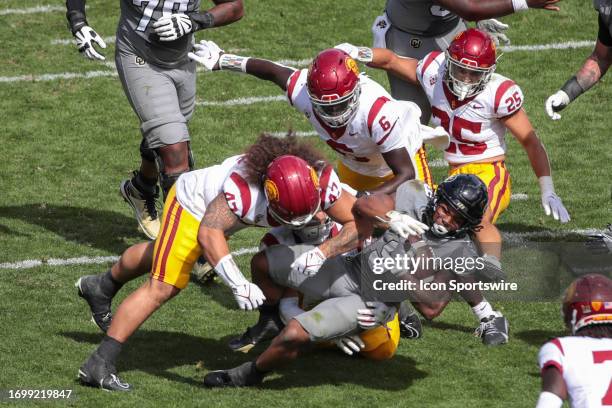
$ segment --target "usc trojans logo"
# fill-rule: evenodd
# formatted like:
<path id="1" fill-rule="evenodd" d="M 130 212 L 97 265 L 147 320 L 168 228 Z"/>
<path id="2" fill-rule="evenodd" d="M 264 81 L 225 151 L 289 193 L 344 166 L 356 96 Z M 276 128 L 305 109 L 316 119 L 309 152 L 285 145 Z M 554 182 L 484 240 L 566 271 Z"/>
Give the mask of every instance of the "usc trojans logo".
<path id="1" fill-rule="evenodd" d="M 346 58 L 345 61 L 346 68 L 351 71 L 357 76 L 359 75 L 359 70 L 356 63 L 354 59 L 350 58 Z"/>
<path id="2" fill-rule="evenodd" d="M 319 189 L 319 181 L 317 173 L 314 168 L 310 167 L 310 173 L 312 181 L 316 189 Z"/>
<path id="3" fill-rule="evenodd" d="M 279 199 L 279 193 L 278 188 L 275 183 L 271 180 L 267 179 L 264 184 L 264 188 L 266 193 L 266 195 L 269 201 L 278 201 Z"/>

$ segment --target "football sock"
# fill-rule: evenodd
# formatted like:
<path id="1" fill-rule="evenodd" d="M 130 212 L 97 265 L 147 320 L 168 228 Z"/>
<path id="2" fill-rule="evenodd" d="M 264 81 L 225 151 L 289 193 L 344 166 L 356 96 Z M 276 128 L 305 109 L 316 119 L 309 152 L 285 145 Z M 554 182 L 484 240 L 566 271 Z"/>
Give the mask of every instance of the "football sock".
<path id="1" fill-rule="evenodd" d="M 117 358 L 121 351 L 122 347 L 122 343 L 111 337 L 106 335 L 96 351 L 101 358 L 105 361 L 109 363 L 114 366 Z"/>
<path id="2" fill-rule="evenodd" d="M 472 308 L 473 313 L 474 313 L 478 320 L 479 321 L 480 321 L 484 318 L 488 318 L 490 316 L 494 314 L 494 312 L 490 303 L 484 299 L 482 299 L 484 300 L 477 305 L 473 307 Z"/>
<path id="3" fill-rule="evenodd" d="M 109 297 L 114 297 L 116 293 L 120 290 L 123 285 L 123 283 L 116 280 L 112 277 L 111 268 L 105 273 L 103 274 L 100 283 L 100 288 L 103 294 Z"/>
<path id="4" fill-rule="evenodd" d="M 260 317 L 266 316 L 266 317 L 270 316 L 277 315 L 279 311 L 279 308 L 278 303 L 273 305 L 267 304 L 262 304 L 259 308 L 260 313 Z"/>
<path id="5" fill-rule="evenodd" d="M 144 177 L 140 171 L 136 171 L 134 176 L 131 180 L 132 185 L 141 193 L 145 195 L 155 195 L 157 192 L 157 178 L 151 179 Z"/>

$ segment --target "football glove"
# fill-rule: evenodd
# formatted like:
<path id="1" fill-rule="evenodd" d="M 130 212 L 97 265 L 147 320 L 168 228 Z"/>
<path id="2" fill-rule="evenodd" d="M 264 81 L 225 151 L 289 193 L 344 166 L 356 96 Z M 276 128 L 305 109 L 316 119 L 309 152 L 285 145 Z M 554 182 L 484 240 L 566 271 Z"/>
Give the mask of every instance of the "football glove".
<path id="1" fill-rule="evenodd" d="M 257 309 L 258 307 L 262 305 L 266 298 L 260 288 L 256 285 L 249 282 L 244 284 L 235 286 L 231 288 L 234 295 L 236 301 L 240 309 L 249 311 Z"/>
<path id="2" fill-rule="evenodd" d="M 373 56 L 372 49 L 367 47 L 358 47 L 353 45 L 349 43 L 343 43 L 335 46 L 334 48 L 338 49 L 345 52 L 352 58 L 363 63 L 368 63 L 372 61 Z"/>
<path id="3" fill-rule="evenodd" d="M 327 258 L 317 246 L 311 250 L 302 254 L 290 265 L 292 272 L 295 272 L 309 276 L 314 276 L 319 270 Z"/>
<path id="4" fill-rule="evenodd" d="M 105 49 L 106 45 L 102 38 L 96 33 L 94 29 L 89 26 L 85 25 L 73 34 L 76 39 L 76 44 L 79 52 L 87 58 L 93 60 L 105 60 L 105 58 L 102 54 L 98 53 L 94 47 L 93 43 L 95 43 L 102 48 Z"/>
<path id="5" fill-rule="evenodd" d="M 549 97 L 546 101 L 545 106 L 546 112 L 552 120 L 558 120 L 562 117 L 558 112 L 564 109 L 570 102 L 569 96 L 563 90 L 559 90 L 554 94 Z"/>
<path id="6" fill-rule="evenodd" d="M 477 22 L 477 28 L 484 31 L 492 37 L 496 45 L 499 46 L 501 42 L 501 44 L 508 45 L 510 44 L 510 40 L 504 32 L 509 29 L 509 25 L 503 23 L 495 19 L 485 19 Z"/>
<path id="7" fill-rule="evenodd" d="M 155 33 L 160 37 L 160 41 L 174 41 L 192 32 L 193 30 L 193 24 L 189 16 L 182 14 L 171 14 L 173 15 L 164 16 L 158 19 L 153 25 Z"/>
<path id="8" fill-rule="evenodd" d="M 549 192 L 547 193 L 543 193 L 541 198 L 543 207 L 546 215 L 548 216 L 552 215 L 554 219 L 559 221 L 562 223 L 566 223 L 571 220 L 570 216 L 567 210 L 564 206 L 560 198 L 553 192 Z"/>
<path id="9" fill-rule="evenodd" d="M 430 228 L 425 224 L 411 217 L 410 215 L 393 210 L 386 213 L 389 220 L 385 220 L 380 217 L 377 217 L 380 221 L 387 222 L 391 230 L 399 235 L 403 238 L 413 235 L 420 235 Z"/>
<path id="10" fill-rule="evenodd" d="M 365 346 L 365 344 L 359 335 L 348 335 L 335 340 L 334 341 L 338 348 L 339 348 L 345 353 L 350 356 L 354 355 L 355 353 L 359 353 Z"/>
<path id="11" fill-rule="evenodd" d="M 219 68 L 218 62 L 220 57 L 224 51 L 215 43 L 212 41 L 201 40 L 200 43 L 194 46 L 195 52 L 188 53 L 188 57 L 198 63 L 204 66 L 208 70 L 218 70 Z"/>
<path id="12" fill-rule="evenodd" d="M 377 301 L 368 301 L 366 303 L 367 309 L 358 309 L 357 314 L 358 326 L 365 330 L 371 329 L 378 326 L 384 325 L 393 319 L 397 311 L 396 306 L 387 306 L 385 303 Z"/>

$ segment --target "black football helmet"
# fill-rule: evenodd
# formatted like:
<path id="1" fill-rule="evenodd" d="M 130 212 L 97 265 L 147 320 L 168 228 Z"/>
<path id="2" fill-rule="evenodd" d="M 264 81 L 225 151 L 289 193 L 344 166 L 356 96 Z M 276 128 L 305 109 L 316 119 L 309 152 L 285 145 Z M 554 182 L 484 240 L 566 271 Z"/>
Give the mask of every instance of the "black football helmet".
<path id="1" fill-rule="evenodd" d="M 476 176 L 471 174 L 457 174 L 449 177 L 439 184 L 436 191 L 429 203 L 425 215 L 427 224 L 431 227 L 430 231 L 436 235 L 462 235 L 467 232 L 474 231 L 481 222 L 485 212 L 488 202 L 488 195 L 486 186 L 482 180 Z M 433 222 L 433 216 L 437 205 L 442 202 L 445 203 L 465 219 L 464 223 L 457 231 L 449 232 L 437 231 Z"/>

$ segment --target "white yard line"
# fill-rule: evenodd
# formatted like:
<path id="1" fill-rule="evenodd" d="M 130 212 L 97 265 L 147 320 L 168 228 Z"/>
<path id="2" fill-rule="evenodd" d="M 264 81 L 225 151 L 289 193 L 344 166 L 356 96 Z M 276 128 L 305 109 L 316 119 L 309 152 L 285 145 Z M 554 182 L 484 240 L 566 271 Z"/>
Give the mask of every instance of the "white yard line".
<path id="1" fill-rule="evenodd" d="M 41 260 L 32 259 L 14 262 L 0 263 L 0 270 L 5 269 L 9 270 L 28 269 L 45 265 L 59 266 L 76 265 L 105 264 L 115 262 L 120 258 L 117 256 L 103 256 L 87 257 L 68 258 L 66 259 L 52 258 Z M 516 243 L 524 243 L 531 239 L 546 238 L 559 238 L 571 235 L 584 235 L 598 232 L 598 230 L 592 229 L 575 229 L 577 230 L 557 231 L 514 232 L 502 232 L 503 239 L 507 242 Z M 239 256 L 259 252 L 257 247 L 239 248 L 231 253 L 232 255 Z"/>
<path id="2" fill-rule="evenodd" d="M 39 6 L 28 8 L 3 9 L 0 9 L 0 16 L 7 15 L 22 14 L 20 15 L 26 14 L 43 13 L 64 11 L 65 13 L 66 9 L 65 6 L 45 5 L 43 6 Z"/>
<path id="3" fill-rule="evenodd" d="M 547 50 L 559 50 L 592 47 L 594 46 L 595 42 L 591 40 L 584 40 L 582 41 L 572 41 L 557 43 L 542 44 L 528 45 L 521 45 L 514 46 L 512 45 L 499 47 L 504 52 L 527 51 L 529 52 Z"/>
<path id="4" fill-rule="evenodd" d="M 250 105 L 264 102 L 264 103 L 268 102 L 287 101 L 287 98 L 283 95 L 272 95 L 274 96 L 251 97 L 232 99 L 224 101 L 202 101 L 197 103 L 198 106 L 227 106 L 246 105 Z"/>
<path id="5" fill-rule="evenodd" d="M 102 77 L 108 77 L 117 76 L 116 71 L 87 71 L 82 73 L 74 72 L 68 72 L 53 74 L 29 75 L 25 75 L 13 77 L 0 77 L 0 83 L 5 82 L 5 83 L 18 82 L 32 82 L 51 81 L 59 79 L 88 79 Z"/>

